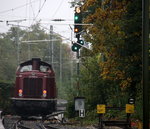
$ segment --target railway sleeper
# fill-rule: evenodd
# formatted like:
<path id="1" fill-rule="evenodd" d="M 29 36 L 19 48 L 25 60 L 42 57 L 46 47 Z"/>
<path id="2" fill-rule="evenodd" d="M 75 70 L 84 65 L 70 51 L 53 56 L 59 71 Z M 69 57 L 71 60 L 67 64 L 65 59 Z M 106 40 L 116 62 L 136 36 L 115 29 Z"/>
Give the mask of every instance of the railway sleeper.
<path id="1" fill-rule="evenodd" d="M 131 125 L 130 122 L 124 121 L 103 121 L 102 123 L 106 126 L 114 126 L 125 127 L 126 129 L 130 129 Z"/>

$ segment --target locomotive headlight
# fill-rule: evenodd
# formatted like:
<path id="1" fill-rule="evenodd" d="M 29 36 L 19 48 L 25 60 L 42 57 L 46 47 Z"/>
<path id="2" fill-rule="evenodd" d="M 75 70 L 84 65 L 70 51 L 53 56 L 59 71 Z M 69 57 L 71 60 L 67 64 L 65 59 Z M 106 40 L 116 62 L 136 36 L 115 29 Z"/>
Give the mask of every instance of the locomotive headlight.
<path id="1" fill-rule="evenodd" d="M 21 97 L 23 92 L 22 89 L 19 89 L 19 96 Z"/>
<path id="2" fill-rule="evenodd" d="M 46 97 L 47 95 L 47 91 L 45 90 L 43 90 L 43 97 Z"/>

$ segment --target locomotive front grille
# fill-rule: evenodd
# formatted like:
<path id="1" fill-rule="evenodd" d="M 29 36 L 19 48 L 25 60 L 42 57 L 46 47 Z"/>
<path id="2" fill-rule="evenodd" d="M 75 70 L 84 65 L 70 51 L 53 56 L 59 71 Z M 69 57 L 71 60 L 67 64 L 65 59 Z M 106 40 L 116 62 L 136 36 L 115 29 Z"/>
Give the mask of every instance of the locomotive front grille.
<path id="1" fill-rule="evenodd" d="M 24 97 L 31 98 L 40 98 L 42 95 L 42 84 L 43 82 L 41 78 L 24 78 L 23 85 L 23 93 Z"/>

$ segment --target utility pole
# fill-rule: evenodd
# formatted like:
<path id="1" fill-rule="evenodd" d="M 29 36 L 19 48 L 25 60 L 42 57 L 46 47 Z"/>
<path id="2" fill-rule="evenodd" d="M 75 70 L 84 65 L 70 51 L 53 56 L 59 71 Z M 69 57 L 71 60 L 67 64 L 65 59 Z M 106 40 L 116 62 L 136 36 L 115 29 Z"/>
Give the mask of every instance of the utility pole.
<path id="1" fill-rule="evenodd" d="M 77 81 L 77 85 L 78 91 L 77 96 L 81 95 L 80 94 L 80 79 L 79 81 L 80 77 L 79 78 L 80 74 L 80 64 L 79 63 L 80 51 L 77 51 L 77 78 L 78 76 Z"/>
<path id="2" fill-rule="evenodd" d="M 50 37 L 51 43 L 50 41 L 51 47 L 50 46 L 48 47 L 52 49 L 50 50 L 49 48 L 49 57 L 51 54 L 51 63 L 53 67 L 53 58 L 54 54 L 53 56 L 54 52 L 54 48 L 52 38 L 53 40 L 53 27 L 54 26 L 50 25 Z M 49 60 L 50 60 L 50 59 L 49 58 Z"/>
<path id="3" fill-rule="evenodd" d="M 143 75 L 142 73 L 143 78 L 142 76 L 143 86 L 143 129 L 149 129 L 149 118 L 150 120 L 149 115 L 150 115 L 149 112 L 150 108 L 148 107 L 150 107 L 149 102 L 150 101 L 149 98 L 149 94 L 150 90 L 149 85 L 150 84 L 149 81 L 149 68 L 148 70 L 149 64 L 149 0 L 143 0 L 143 6 L 142 13 L 143 11 L 142 20 L 142 29 L 143 27 L 142 32 L 143 30 L 142 35 L 142 46 L 143 44 L 142 48 L 142 52 L 143 58 L 142 56 L 143 61 L 142 59 L 143 64 L 141 65 L 143 65 L 142 69 Z"/>
<path id="4" fill-rule="evenodd" d="M 28 59 L 31 59 L 31 46 L 29 42 L 28 42 L 27 46 L 28 44 Z M 29 41 L 29 34 L 30 30 L 29 32 L 30 29 L 28 27 L 28 32 L 27 35 Z"/>
<path id="5" fill-rule="evenodd" d="M 70 85 L 71 83 L 71 88 L 73 88 L 73 61 L 69 64 L 71 64 L 70 67 L 71 76 L 70 81 L 71 79 Z M 69 25 L 71 32 L 71 45 L 69 46 L 71 46 L 73 41 L 72 40 L 73 32 L 73 28 Z"/>
<path id="6" fill-rule="evenodd" d="M 28 45 L 28 59 L 31 59 L 31 47 L 29 42 Z"/>
<path id="7" fill-rule="evenodd" d="M 60 72 L 60 85 L 62 85 L 62 44 L 60 42 L 60 55 L 59 60 Z"/>
<path id="8" fill-rule="evenodd" d="M 19 66 L 20 60 L 20 47 L 19 34 L 19 27 L 20 27 L 19 23 L 23 21 L 26 21 L 26 19 L 23 19 L 19 20 L 14 20 L 6 21 L 6 24 L 9 25 L 16 26 L 16 25 L 12 24 L 8 24 L 11 22 L 17 22 L 17 24 L 16 33 L 16 37 L 17 51 L 17 63 Z"/>
<path id="9" fill-rule="evenodd" d="M 17 35 L 16 41 L 17 45 L 17 63 L 19 66 L 20 60 L 20 49 L 19 36 L 19 22 L 18 24 L 18 28 L 16 28 L 17 33 L 16 31 Z"/>

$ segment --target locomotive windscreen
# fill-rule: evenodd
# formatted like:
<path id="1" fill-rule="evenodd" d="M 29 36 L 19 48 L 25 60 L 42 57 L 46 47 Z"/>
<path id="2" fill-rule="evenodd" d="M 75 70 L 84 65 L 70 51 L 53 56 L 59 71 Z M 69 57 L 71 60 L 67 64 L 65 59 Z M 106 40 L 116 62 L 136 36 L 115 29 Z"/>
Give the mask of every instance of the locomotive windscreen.
<path id="1" fill-rule="evenodd" d="M 41 78 L 24 78 L 23 83 L 23 93 L 24 97 L 29 98 L 27 97 L 32 98 L 40 98 L 42 95 L 42 86 L 43 82 Z"/>

